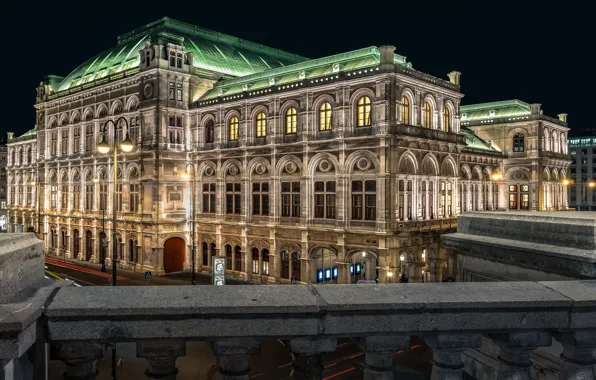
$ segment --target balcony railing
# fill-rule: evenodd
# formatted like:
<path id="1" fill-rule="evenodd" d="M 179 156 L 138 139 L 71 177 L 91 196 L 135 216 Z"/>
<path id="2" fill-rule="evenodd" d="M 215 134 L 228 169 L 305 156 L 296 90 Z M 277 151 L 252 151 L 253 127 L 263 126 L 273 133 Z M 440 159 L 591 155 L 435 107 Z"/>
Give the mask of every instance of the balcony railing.
<path id="1" fill-rule="evenodd" d="M 65 379 L 95 379 L 96 361 L 103 356 L 105 343 L 136 342 L 138 356 L 147 359 L 146 378 L 176 379 L 176 358 L 186 355 L 186 341 L 204 340 L 210 342 L 214 354 L 218 357 L 222 379 L 246 379 L 250 377 L 249 356 L 259 354 L 261 340 L 283 339 L 294 358 L 294 379 L 320 379 L 322 375 L 321 355 L 336 350 L 338 339 L 352 338 L 365 353 L 364 379 L 394 379 L 393 358 L 395 352 L 409 348 L 411 335 L 422 338 L 433 351 L 431 380 L 458 379 L 473 370 L 462 363 L 462 352 L 480 347 L 483 339 L 491 339 L 499 348 L 498 365 L 499 379 L 530 379 L 530 353 L 538 347 L 551 346 L 553 337 L 563 345 L 560 379 L 594 379 L 594 352 L 596 345 L 596 281 L 566 281 L 559 282 L 437 283 L 418 284 L 231 286 L 104 287 L 58 287 L 53 283 L 16 297 L 0 293 L 0 360 L 42 360 L 29 349 L 35 340 L 50 343 L 50 358 L 62 360 L 66 366 Z M 0 236 L 0 260 L 21 257 L 19 262 L 13 262 L 13 271 L 29 269 L 31 276 L 0 278 L 2 289 L 23 289 L 41 285 L 34 280 L 37 269 L 43 274 L 43 258 L 40 242 L 34 242 L 31 234 Z M 3 239 L 21 239 L 19 246 Z M 473 373 L 480 380 L 486 378 Z"/>
<path id="2" fill-rule="evenodd" d="M 461 144 L 465 144 L 465 137 L 462 135 L 449 132 L 445 132 L 440 130 L 433 129 L 420 127 L 416 126 L 399 124 L 394 127 L 395 134 L 429 139 L 443 141 L 453 143 Z"/>

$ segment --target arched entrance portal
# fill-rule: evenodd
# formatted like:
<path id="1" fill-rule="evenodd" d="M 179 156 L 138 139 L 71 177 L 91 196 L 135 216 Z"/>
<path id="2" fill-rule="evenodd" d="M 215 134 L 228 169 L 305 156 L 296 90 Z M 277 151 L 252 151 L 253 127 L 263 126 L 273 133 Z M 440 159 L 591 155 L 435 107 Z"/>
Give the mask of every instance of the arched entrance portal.
<path id="1" fill-rule="evenodd" d="M 377 271 L 378 261 L 376 255 L 370 252 L 363 251 L 351 254 L 350 267 L 350 278 L 352 283 L 356 283 L 360 280 L 376 280 L 378 276 L 378 269 Z"/>
<path id="2" fill-rule="evenodd" d="M 164 258 L 163 265 L 165 273 L 182 271 L 184 262 L 185 250 L 185 241 L 181 238 L 175 237 L 167 240 L 164 245 Z"/>
<path id="3" fill-rule="evenodd" d="M 337 254 L 333 250 L 326 248 L 316 248 L 311 255 L 312 261 L 313 263 L 310 275 L 313 283 L 319 283 L 323 284 L 330 283 L 338 283 Z"/>

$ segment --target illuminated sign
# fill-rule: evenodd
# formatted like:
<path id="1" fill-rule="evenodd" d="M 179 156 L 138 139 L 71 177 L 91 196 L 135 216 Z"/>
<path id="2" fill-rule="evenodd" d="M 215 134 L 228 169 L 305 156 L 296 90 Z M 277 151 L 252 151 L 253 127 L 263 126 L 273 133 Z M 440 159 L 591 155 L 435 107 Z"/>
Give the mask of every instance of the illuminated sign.
<path id="1" fill-rule="evenodd" d="M 213 285 L 225 285 L 225 258 L 221 257 L 214 257 L 212 258 L 213 262 L 213 276 L 212 274 Z"/>
<path id="2" fill-rule="evenodd" d="M 325 278 L 326 280 L 330 280 L 331 278 L 331 270 L 330 268 L 326 268 L 325 271 Z"/>
<path id="3" fill-rule="evenodd" d="M 317 282 L 322 282 L 323 280 L 323 270 L 318 270 L 317 273 Z"/>
<path id="4" fill-rule="evenodd" d="M 332 277 L 333 279 L 337 279 L 338 277 L 338 268 L 336 267 L 335 266 L 332 270 Z"/>
<path id="5" fill-rule="evenodd" d="M 358 263 L 356 265 L 356 273 L 357 275 L 361 274 L 361 265 L 362 264 Z"/>
<path id="6" fill-rule="evenodd" d="M 350 275 L 353 275 L 354 273 L 354 264 L 350 264 Z"/>

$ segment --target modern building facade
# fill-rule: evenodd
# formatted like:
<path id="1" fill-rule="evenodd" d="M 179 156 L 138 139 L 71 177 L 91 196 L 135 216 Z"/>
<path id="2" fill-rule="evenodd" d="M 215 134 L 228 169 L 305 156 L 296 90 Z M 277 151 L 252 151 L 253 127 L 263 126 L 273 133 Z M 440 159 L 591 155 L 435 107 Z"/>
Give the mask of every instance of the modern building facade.
<path id="1" fill-rule="evenodd" d="M 565 208 L 564 189 L 546 191 L 544 172 L 556 170 L 557 178 L 565 175 L 565 159 L 550 158 L 550 151 L 538 144 L 545 125 L 557 130 L 558 138 L 566 138 L 567 124 L 533 113 L 521 122 L 498 119 L 496 125 L 490 112 L 499 105 L 479 105 L 463 126 L 459 72 L 451 72 L 446 81 L 418 71 L 391 46 L 371 47 L 317 59 L 308 59 L 165 18 L 119 37 L 117 46 L 90 59 L 66 77 L 48 76 L 37 91 L 35 130 L 8 142 L 9 224 L 13 231 L 32 224 L 44 239 L 48 254 L 97 262 L 115 257 L 121 267 L 161 274 L 190 268 L 193 237 L 198 271 L 209 271 L 213 256 L 224 256 L 229 275 L 257 282 L 347 283 L 364 278 L 396 283 L 398 274 L 407 271 L 411 280 L 441 280 L 445 261 L 440 245 L 440 233 L 456 229 L 456 217 L 461 211 L 507 209 L 513 205 L 528 209 Z M 119 155 L 115 180 L 110 155 L 104 156 L 95 150 L 104 137 L 112 146 L 115 138 L 130 137 L 135 146 L 131 153 Z M 117 230 L 117 253 L 105 241 L 111 239 L 112 227 Z M 113 207 L 117 213 L 116 227 L 111 221 Z M 513 203 L 511 185 L 519 186 Z M 112 195 L 113 180 L 117 182 L 117 195 Z"/>
<path id="2" fill-rule="evenodd" d="M 7 198 L 7 152 L 8 152 L 6 143 L 7 137 L 0 136 L 0 233 L 8 231 L 7 214 L 8 205 Z"/>
<path id="3" fill-rule="evenodd" d="M 571 161 L 570 173 L 569 196 L 569 206 L 579 211 L 592 211 L 596 210 L 596 193 L 595 189 L 596 183 L 595 179 L 596 173 L 596 138 L 588 136 L 586 137 L 569 138 L 568 143 L 568 150 Z"/>

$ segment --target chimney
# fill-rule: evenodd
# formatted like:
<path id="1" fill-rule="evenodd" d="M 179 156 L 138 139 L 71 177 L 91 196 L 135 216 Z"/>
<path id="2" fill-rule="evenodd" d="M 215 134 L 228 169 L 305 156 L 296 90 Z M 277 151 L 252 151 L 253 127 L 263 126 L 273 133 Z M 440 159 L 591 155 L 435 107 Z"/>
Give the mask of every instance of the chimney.
<path id="1" fill-rule="evenodd" d="M 537 115 L 541 114 L 541 104 L 537 103 L 533 103 L 535 104 L 531 104 L 531 114 L 533 115 Z"/>
<path id="2" fill-rule="evenodd" d="M 455 71 L 453 71 L 447 74 L 451 83 L 458 86 L 460 85 L 460 80 L 461 72 Z"/>
<path id="3" fill-rule="evenodd" d="M 565 122 L 567 122 L 567 118 L 568 114 L 564 113 L 562 113 L 557 115 L 560 121 L 567 123 Z"/>
<path id="4" fill-rule="evenodd" d="M 14 136 L 14 132 L 7 132 L 8 140 L 12 140 Z"/>
<path id="5" fill-rule="evenodd" d="M 380 64 L 381 66 L 385 65 L 389 65 L 393 66 L 394 64 L 394 56 L 395 46 L 387 45 L 383 45 L 378 48 L 380 55 Z"/>

